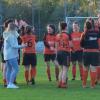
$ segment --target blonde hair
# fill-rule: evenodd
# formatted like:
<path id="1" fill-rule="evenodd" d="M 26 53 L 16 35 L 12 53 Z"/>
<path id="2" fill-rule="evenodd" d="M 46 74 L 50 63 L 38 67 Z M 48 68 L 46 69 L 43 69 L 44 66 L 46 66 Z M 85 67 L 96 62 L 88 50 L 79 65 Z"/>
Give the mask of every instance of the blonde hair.
<path id="1" fill-rule="evenodd" d="M 16 25 L 13 23 L 9 23 L 8 26 L 7 31 L 15 31 L 16 29 Z"/>
<path id="2" fill-rule="evenodd" d="M 4 39 L 5 38 L 9 36 L 11 34 L 15 35 L 17 38 L 19 36 L 18 32 L 16 30 L 16 25 L 13 23 L 9 23 L 7 28 L 3 34 Z"/>

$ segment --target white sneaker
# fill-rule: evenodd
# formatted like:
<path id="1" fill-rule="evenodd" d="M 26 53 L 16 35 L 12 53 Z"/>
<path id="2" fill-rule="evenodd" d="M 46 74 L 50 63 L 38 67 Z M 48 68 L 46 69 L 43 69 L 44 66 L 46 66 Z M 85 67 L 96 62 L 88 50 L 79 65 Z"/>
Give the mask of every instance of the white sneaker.
<path id="1" fill-rule="evenodd" d="M 7 88 L 20 88 L 14 84 L 8 84 Z"/>

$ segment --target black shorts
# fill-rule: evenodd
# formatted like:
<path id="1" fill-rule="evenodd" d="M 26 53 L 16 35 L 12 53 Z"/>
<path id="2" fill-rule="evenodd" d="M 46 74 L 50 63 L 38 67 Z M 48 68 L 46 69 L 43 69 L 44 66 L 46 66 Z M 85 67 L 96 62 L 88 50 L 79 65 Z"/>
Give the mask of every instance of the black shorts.
<path id="1" fill-rule="evenodd" d="M 83 56 L 83 51 L 77 51 L 75 52 L 71 52 L 71 60 L 72 62 L 79 61 L 77 62 L 82 62 Z"/>
<path id="2" fill-rule="evenodd" d="M 1 52 L 1 62 L 4 63 L 5 63 L 3 52 Z"/>
<path id="3" fill-rule="evenodd" d="M 69 67 L 70 65 L 70 53 L 68 52 L 62 51 L 58 51 L 57 54 L 57 60 L 59 64 L 59 65 L 64 66 L 65 66 Z"/>
<path id="4" fill-rule="evenodd" d="M 98 53 L 99 57 L 99 61 L 98 66 L 100 66 L 100 52 Z"/>
<path id="5" fill-rule="evenodd" d="M 36 54 L 31 53 L 33 54 L 28 54 L 24 53 L 23 56 L 23 60 L 22 65 L 26 66 L 31 65 L 32 67 L 36 67 L 37 63 L 37 59 Z"/>
<path id="6" fill-rule="evenodd" d="M 90 65 L 94 66 L 98 66 L 99 64 L 99 53 L 97 52 L 84 52 L 83 55 L 83 62 L 84 66 L 90 66 Z"/>
<path id="7" fill-rule="evenodd" d="M 54 61 L 56 58 L 56 54 L 44 54 L 44 58 L 45 62 L 52 61 Z"/>

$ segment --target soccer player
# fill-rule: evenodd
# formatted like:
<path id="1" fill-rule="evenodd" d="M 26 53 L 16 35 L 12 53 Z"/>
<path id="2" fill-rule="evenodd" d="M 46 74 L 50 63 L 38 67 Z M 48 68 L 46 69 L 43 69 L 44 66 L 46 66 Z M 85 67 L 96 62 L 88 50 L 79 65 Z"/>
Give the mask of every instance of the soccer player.
<path id="1" fill-rule="evenodd" d="M 95 31 L 99 33 L 100 35 L 100 22 L 99 24 L 100 20 L 99 22 L 100 18 L 98 16 L 98 20 L 96 20 L 94 21 Z M 100 62 L 98 67 L 97 65 L 97 78 L 95 83 L 98 84 L 96 83 L 100 83 Z M 97 54 L 100 55 L 100 53 Z"/>
<path id="2" fill-rule="evenodd" d="M 44 50 L 44 58 L 46 65 L 47 69 L 46 70 L 48 77 L 49 81 L 51 81 L 51 74 L 50 65 L 50 61 L 52 61 L 54 63 L 55 67 L 55 72 L 56 80 L 58 80 L 59 70 L 58 64 L 57 63 L 55 59 L 56 57 L 55 45 L 56 41 L 55 27 L 54 25 L 50 24 L 48 25 L 47 26 L 47 34 L 45 34 L 44 39 L 43 38 L 45 47 Z"/>
<path id="3" fill-rule="evenodd" d="M 80 77 L 82 81 L 82 78 L 83 66 L 82 61 L 83 51 L 80 45 L 80 43 L 82 32 L 79 31 L 80 27 L 79 29 L 79 25 L 78 22 L 73 22 L 73 32 L 71 33 L 71 37 L 72 45 L 73 45 L 71 54 L 72 68 L 72 73 L 73 77 L 72 80 L 75 80 L 76 76 L 76 64 L 78 60 L 78 62 L 80 73 Z"/>
<path id="4" fill-rule="evenodd" d="M 98 56 L 100 46 L 99 41 L 100 43 L 100 34 L 96 31 L 95 31 L 93 27 L 95 25 L 91 25 L 94 24 L 90 22 L 92 21 L 88 20 L 85 22 L 85 31 L 82 36 L 81 43 L 81 45 L 84 49 L 83 60 L 84 66 L 83 73 L 83 77 L 82 82 L 83 88 L 86 88 L 86 86 L 88 74 L 89 68 L 90 70 L 91 85 L 91 88 L 95 88 L 96 74 L 97 76 L 96 71 L 96 66 L 98 66 L 99 62 L 99 54 Z"/>
<path id="5" fill-rule="evenodd" d="M 18 34 L 19 33 L 17 33 L 15 24 L 12 22 L 13 23 L 9 23 L 6 31 L 3 32 L 4 44 L 4 52 L 3 50 L 4 55 L 4 59 L 6 62 L 7 73 L 6 74 L 7 88 L 20 88 L 14 84 L 14 80 L 18 73 L 19 68 L 18 65 L 18 60 L 17 62 L 18 58 L 18 49 L 20 48 L 24 48 L 28 45 L 22 44 L 24 45 L 18 45 L 18 40 L 17 42 Z"/>
<path id="6" fill-rule="evenodd" d="M 23 49 L 23 62 L 22 63 L 25 67 L 25 78 L 28 86 L 29 83 L 33 85 L 35 84 L 36 70 L 37 61 L 36 54 L 35 45 L 36 47 L 36 37 L 33 33 L 32 31 L 32 27 L 31 26 L 27 26 L 26 29 L 26 33 L 25 34 L 21 36 L 22 42 L 23 43 L 27 43 L 28 47 Z"/>
<path id="7" fill-rule="evenodd" d="M 6 69 L 4 57 L 3 52 L 3 44 L 4 40 L 2 35 L 0 38 L 0 46 L 1 58 L 1 68 L 3 75 L 3 84 L 5 88 L 7 86 L 6 79 Z"/>
<path id="8" fill-rule="evenodd" d="M 61 88 L 67 88 L 67 83 L 66 79 L 68 78 L 68 68 L 70 64 L 70 38 L 66 31 L 67 29 L 67 23 L 63 22 L 62 21 L 59 25 L 59 28 L 60 32 L 58 35 L 57 33 L 56 40 L 57 45 L 56 43 L 57 47 L 57 59 L 58 63 L 61 67 L 60 73 L 59 74 L 59 78 L 58 87 Z"/>

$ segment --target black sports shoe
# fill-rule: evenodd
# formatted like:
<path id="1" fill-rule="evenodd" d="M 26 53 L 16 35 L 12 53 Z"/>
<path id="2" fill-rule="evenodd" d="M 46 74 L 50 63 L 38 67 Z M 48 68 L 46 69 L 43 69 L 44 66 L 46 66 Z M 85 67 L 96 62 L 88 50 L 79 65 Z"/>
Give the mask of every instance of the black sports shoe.
<path id="1" fill-rule="evenodd" d="M 52 81 L 50 76 L 49 79 L 50 83 Z"/>
<path id="2" fill-rule="evenodd" d="M 35 83 L 35 79 L 33 77 L 31 81 L 32 83 L 33 86 Z"/>
<path id="3" fill-rule="evenodd" d="M 75 80 L 75 78 L 72 78 L 72 80 Z"/>
<path id="4" fill-rule="evenodd" d="M 16 80 L 15 82 L 14 80 L 14 84 L 17 84 Z"/>
<path id="5" fill-rule="evenodd" d="M 4 84 L 4 87 L 7 87 L 7 84 Z"/>
<path id="6" fill-rule="evenodd" d="M 96 86 L 98 83 L 98 81 L 96 81 L 95 84 Z"/>

